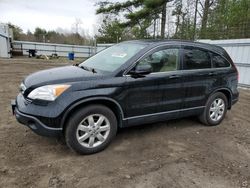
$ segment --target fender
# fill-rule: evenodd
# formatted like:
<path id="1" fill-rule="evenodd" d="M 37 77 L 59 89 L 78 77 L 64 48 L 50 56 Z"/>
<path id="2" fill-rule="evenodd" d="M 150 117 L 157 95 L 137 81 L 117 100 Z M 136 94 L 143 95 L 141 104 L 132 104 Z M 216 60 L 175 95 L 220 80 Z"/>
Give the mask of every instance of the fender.
<path id="1" fill-rule="evenodd" d="M 101 100 L 108 101 L 114 103 L 118 108 L 120 112 L 122 119 L 123 121 L 124 119 L 124 115 L 123 110 L 119 103 L 115 100 L 111 98 L 107 97 L 90 97 L 92 98 L 83 99 L 74 103 L 65 111 L 61 121 L 60 126 L 62 128 L 65 122 L 66 118 L 73 109 L 79 105 L 83 104 L 84 103 L 92 101 Z"/>
<path id="2" fill-rule="evenodd" d="M 210 97 L 208 96 L 210 96 L 220 90 L 227 90 L 230 94 L 230 99 L 228 99 L 228 108 L 230 109 L 231 108 L 232 100 L 232 91 L 228 88 L 222 87 L 224 88 L 218 88 L 209 93 L 206 100 Z"/>

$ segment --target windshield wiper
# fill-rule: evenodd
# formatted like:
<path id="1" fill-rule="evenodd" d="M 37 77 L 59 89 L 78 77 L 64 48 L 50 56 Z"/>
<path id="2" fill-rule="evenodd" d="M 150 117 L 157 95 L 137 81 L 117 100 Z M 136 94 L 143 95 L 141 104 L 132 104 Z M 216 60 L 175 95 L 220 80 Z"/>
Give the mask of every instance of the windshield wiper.
<path id="1" fill-rule="evenodd" d="M 93 68 L 88 67 L 83 65 L 79 66 L 77 66 L 87 71 L 91 71 L 93 73 L 97 73 L 95 69 Z"/>
<path id="2" fill-rule="evenodd" d="M 77 63 L 72 66 L 75 66 L 81 68 L 87 71 L 91 71 L 93 73 L 97 73 L 97 71 L 93 68 L 88 67 L 83 65 L 79 66 L 79 64 Z"/>

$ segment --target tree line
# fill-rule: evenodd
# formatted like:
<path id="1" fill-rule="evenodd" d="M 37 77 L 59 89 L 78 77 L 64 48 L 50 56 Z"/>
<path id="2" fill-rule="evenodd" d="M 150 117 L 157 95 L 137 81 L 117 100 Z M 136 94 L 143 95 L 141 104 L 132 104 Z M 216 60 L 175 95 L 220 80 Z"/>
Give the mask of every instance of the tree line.
<path id="1" fill-rule="evenodd" d="M 52 30 L 46 31 L 48 30 L 38 27 L 35 28 L 34 32 L 28 31 L 26 33 L 18 26 L 8 23 L 10 29 L 11 28 L 13 32 L 13 34 L 14 40 L 29 41 L 39 42 L 52 43 L 68 44 L 81 45 L 88 45 L 93 44 L 93 40 L 90 36 L 82 34 L 81 35 L 77 32 L 65 33 Z"/>
<path id="2" fill-rule="evenodd" d="M 155 38 L 168 38 L 194 40 L 197 39 L 221 39 L 244 38 L 250 38 L 250 0 L 128 0 L 123 2 L 119 2 L 101 1 L 96 4 L 97 7 L 96 14 L 104 16 L 99 30 L 98 40 L 104 42 L 117 42 L 118 40 Z"/>

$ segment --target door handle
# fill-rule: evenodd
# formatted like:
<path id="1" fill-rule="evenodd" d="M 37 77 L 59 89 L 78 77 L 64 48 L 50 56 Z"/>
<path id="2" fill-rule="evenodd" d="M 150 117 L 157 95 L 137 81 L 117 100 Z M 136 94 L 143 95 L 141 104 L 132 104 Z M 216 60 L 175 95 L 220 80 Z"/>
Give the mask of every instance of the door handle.
<path id="1" fill-rule="evenodd" d="M 173 79 L 180 78 L 182 76 L 178 75 L 171 75 L 170 74 L 169 79 Z"/>
<path id="2" fill-rule="evenodd" d="M 208 74 L 209 76 L 213 76 L 217 74 L 214 72 L 209 72 Z"/>

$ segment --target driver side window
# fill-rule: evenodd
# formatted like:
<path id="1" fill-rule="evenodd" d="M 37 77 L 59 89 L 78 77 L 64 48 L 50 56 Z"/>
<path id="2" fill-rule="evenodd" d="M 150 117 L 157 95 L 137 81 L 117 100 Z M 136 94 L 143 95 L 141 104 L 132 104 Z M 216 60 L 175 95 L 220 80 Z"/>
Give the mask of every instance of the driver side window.
<path id="1" fill-rule="evenodd" d="M 152 67 L 152 72 L 164 72 L 173 71 L 177 70 L 179 58 L 179 49 L 177 48 L 167 48 L 169 49 L 165 49 L 157 51 L 145 57 L 144 59 L 140 60 L 138 65 L 136 66 L 144 65 L 148 65 Z"/>

